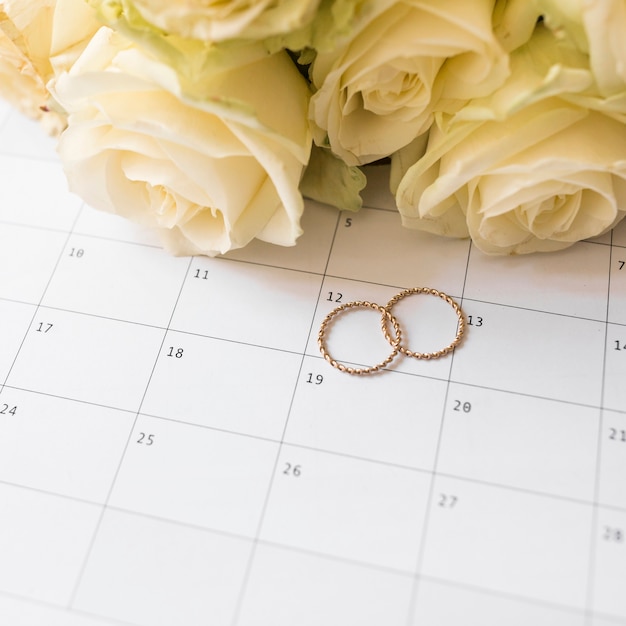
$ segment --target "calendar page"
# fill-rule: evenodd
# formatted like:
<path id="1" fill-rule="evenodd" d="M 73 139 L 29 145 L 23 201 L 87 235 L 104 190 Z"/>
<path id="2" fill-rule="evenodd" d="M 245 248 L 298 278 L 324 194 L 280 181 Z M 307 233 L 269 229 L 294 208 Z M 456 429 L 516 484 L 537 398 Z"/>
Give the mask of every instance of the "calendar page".
<path id="1" fill-rule="evenodd" d="M 445 240 L 403 228 L 385 185 L 386 170 L 372 166 L 361 212 L 345 213 L 311 202 L 306 207 L 303 239 L 292 249 L 257 243 L 219 258 L 173 257 L 163 251 L 154 235 L 116 217 L 92 210 L 69 192 L 52 142 L 37 126 L 0 105 L 0 623 L 9 626 L 611 626 L 626 625 L 626 228 L 549 255 L 487 258 L 466 240 Z M 318 350 L 317 335 L 325 316 L 343 303 L 365 300 L 383 305 L 401 289 L 426 286 L 449 294 L 462 307 L 467 324 L 464 339 L 452 353 L 432 361 L 399 355 L 383 372 L 355 377 L 331 366 Z M 354 367 L 375 364 L 391 352 L 376 310 L 355 308 L 335 317 L 325 339 L 333 358 Z M 408 345 L 419 351 L 437 350 L 453 339 L 458 318 L 444 299 L 422 294 L 404 298 L 394 309 Z"/>

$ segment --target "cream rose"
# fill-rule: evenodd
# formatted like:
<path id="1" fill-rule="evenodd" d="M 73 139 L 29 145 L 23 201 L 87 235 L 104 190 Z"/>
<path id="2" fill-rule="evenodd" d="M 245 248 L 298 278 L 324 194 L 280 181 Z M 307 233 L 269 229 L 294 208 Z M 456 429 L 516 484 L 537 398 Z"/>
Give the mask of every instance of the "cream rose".
<path id="1" fill-rule="evenodd" d="M 50 96 L 46 85 L 55 73 L 71 64 L 79 52 L 99 26 L 94 13 L 82 0 L 44 0 L 38 3 L 26 0 L 6 0 L 0 3 L 0 95 L 24 113 L 43 122 L 49 132 L 57 133 L 65 123 L 64 116 L 50 109 Z"/>
<path id="2" fill-rule="evenodd" d="M 493 0 L 478 0 L 471 2 L 460 0 L 378 0 L 372 3 L 367 17 L 345 44 L 329 52 L 318 54 L 314 62 L 311 76 L 317 91 L 312 98 L 310 115 L 317 145 L 329 145 L 335 154 L 351 165 L 364 164 L 389 155 L 408 143 L 431 125 L 433 111 L 443 107 L 458 106 L 458 102 L 486 94 L 502 83 L 507 75 L 507 57 L 492 31 Z"/>
<path id="3" fill-rule="evenodd" d="M 518 254 L 562 249 L 580 240 L 599 235 L 615 226 L 626 214 L 626 126 L 607 116 L 575 107 L 555 98 L 537 103 L 501 122 L 489 122 L 481 125 L 442 155 L 432 167 L 422 170 L 420 161 L 406 172 L 397 191 L 397 202 L 405 226 L 449 236 L 470 236 L 478 248 L 489 254 Z M 444 139 L 434 128 L 429 150 Z"/>
<path id="4" fill-rule="evenodd" d="M 512 78 L 489 98 L 471 102 L 451 118 L 441 117 L 431 129 L 426 143 L 412 145 L 394 155 L 392 171 L 398 206 L 405 225 L 449 236 L 470 236 L 478 247 L 487 253 L 512 254 L 562 249 L 577 241 L 604 233 L 622 219 L 626 208 L 626 125 L 611 117 L 578 105 L 581 95 L 593 93 L 594 83 L 587 57 L 567 39 L 556 38 L 546 29 L 539 27 L 530 41 L 511 56 Z"/>
<path id="5" fill-rule="evenodd" d="M 205 72 L 195 91 L 205 94 L 202 100 L 188 98 L 181 90 L 178 73 L 126 39 L 103 26 L 71 69 L 56 81 L 55 95 L 69 113 L 68 127 L 59 140 L 59 151 L 71 188 L 93 206 L 159 228 L 167 248 L 177 254 L 216 254 L 245 245 L 255 237 L 275 244 L 292 245 L 301 232 L 299 222 L 304 202 L 297 188 L 310 151 L 310 137 L 306 123 L 309 88 L 286 54 L 271 55 L 215 75 Z"/>

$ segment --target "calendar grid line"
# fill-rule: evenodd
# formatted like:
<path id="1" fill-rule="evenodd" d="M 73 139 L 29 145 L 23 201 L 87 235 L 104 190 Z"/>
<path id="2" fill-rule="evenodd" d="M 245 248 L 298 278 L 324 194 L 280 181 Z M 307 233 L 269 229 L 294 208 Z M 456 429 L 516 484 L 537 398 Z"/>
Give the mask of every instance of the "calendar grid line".
<path id="1" fill-rule="evenodd" d="M 123 449 L 120 455 L 119 461 L 113 475 L 90 541 L 80 568 L 68 603 L 68 608 L 73 607 L 94 546 L 110 499 L 114 489 L 118 477 L 140 413 L 142 405 L 146 395 L 164 345 L 168 330 L 165 327 L 159 347 L 154 358 L 152 368 L 141 397 L 132 423 L 128 431 L 128 435 Z M 182 279 L 178 294 L 172 309 L 169 320 L 172 320 L 190 268 L 193 261 L 193 257 L 191 257 L 188 262 L 186 271 Z"/>
<path id="2" fill-rule="evenodd" d="M 91 506 L 101 506 L 101 502 L 95 500 L 91 500 L 83 498 L 38 487 L 26 484 L 0 479 L 0 485 L 6 486 L 48 496 Z"/>
<path id="3" fill-rule="evenodd" d="M 117 412 L 126 413 L 133 415 L 137 412 L 135 409 L 121 407 L 83 399 L 71 397 L 66 395 L 56 394 L 15 385 L 5 384 L 6 389 L 22 392 L 39 395 L 66 401 L 105 409 Z"/>
<path id="4" fill-rule="evenodd" d="M 548 316 L 574 320 L 598 323 L 604 326 L 606 324 L 619 327 L 626 327 L 626 322 L 614 321 L 583 316 L 572 315 L 560 312 L 528 307 L 463 296 L 463 303 L 467 302 L 533 313 L 537 313 Z M 249 263 L 252 265 L 300 273 L 321 278 L 323 280 L 327 278 L 349 282 L 363 283 L 383 287 L 397 289 L 403 289 L 407 286 L 389 284 L 372 281 L 367 281 L 336 275 L 330 275 L 285 267 Z M 41 307 L 75 314 L 95 317 L 123 323 L 128 323 L 151 328 L 164 329 L 164 326 L 124 318 L 120 318 L 63 307 L 41 304 Z M 183 328 L 171 327 L 170 330 L 182 333 L 210 338 L 221 339 L 225 338 L 187 330 Z M 36 305 L 37 303 L 0 296 L 0 301 L 14 302 L 29 305 Z M 452 298 L 460 299 L 461 296 L 451 293 Z M 281 348 L 271 347 L 270 349 L 285 350 Z M 261 346 L 261 344 L 248 343 L 253 345 Z M 290 351 L 299 354 L 296 350 Z M 231 339 L 226 340 L 237 342 Z M 235 262 L 245 262 L 237 260 Z"/>
<path id="5" fill-rule="evenodd" d="M 585 622 L 586 626 L 593 626 L 593 612 L 595 596 L 595 583 L 597 552 L 597 540 L 599 525 L 599 518 L 601 479 L 601 461 L 603 454 L 604 413 L 601 407 L 598 411 L 598 428 L 597 433 L 596 456 L 592 510 L 591 532 L 589 550 Z M 606 376 L 608 341 L 608 334 L 610 310 L 611 290 L 611 269 L 613 262 L 613 247 L 611 246 L 609 252 L 608 266 L 607 271 L 606 316 L 604 330 L 604 351 L 602 363 L 601 379 L 600 406 L 604 406 L 606 382 Z M 610 239 L 612 243 L 613 234 L 611 233 Z"/>
<path id="6" fill-rule="evenodd" d="M 108 241 L 140 247 L 156 249 L 161 249 L 160 244 L 153 244 L 142 241 L 132 240 L 116 237 L 108 236 L 77 230 L 72 233 L 76 236 L 84 237 L 97 240 Z M 14 226 L 37 230 L 61 233 L 72 232 L 67 229 L 35 224 L 30 224 L 4 218 L 0 218 L 0 225 Z M 251 265 L 306 272 L 305 270 L 298 270 L 291 267 L 253 261 L 246 259 L 239 259 L 230 257 L 226 254 L 214 258 L 230 261 L 251 264 Z M 580 243 L 600 246 L 626 249 L 626 244 L 613 244 L 600 241 L 590 240 L 584 240 Z M 388 209 L 371 206 L 363 206 L 362 209 L 390 213 L 394 213 L 393 209 Z M 331 274 L 323 274 L 319 272 L 316 274 L 334 278 L 346 278 L 341 276 L 335 276 Z M 7 154 L 3 155 L 13 157 L 22 155 Z M 97 210 L 87 206 L 86 209 L 90 211 L 95 211 Z M 44 159 L 43 162 L 52 162 Z M 22 157 L 26 159 L 30 157 Z"/>
<path id="7" fill-rule="evenodd" d="M 86 617 L 91 617 L 100 620 L 104 620 L 111 625 L 126 626 L 142 626 L 137 622 L 133 622 L 110 616 L 96 613 L 80 609 L 69 609 L 53 602 L 31 597 L 27 595 L 23 595 L 0 589 L 0 597 L 8 598 L 24 602 L 52 610 L 59 613 L 83 615 Z"/>
<path id="8" fill-rule="evenodd" d="M 291 392 L 290 400 L 283 424 L 282 433 L 278 443 L 272 469 L 259 515 L 252 546 L 243 576 L 241 587 L 235 603 L 230 626 L 237 626 L 245 599 L 256 554 L 266 514 L 272 494 L 279 461 L 282 453 L 283 445 L 295 396 L 297 392 L 298 386 L 304 362 L 307 356 L 306 351 L 313 329 L 313 325 L 324 286 L 324 278 L 319 285 L 315 307 L 311 316 L 311 321 L 299 364 L 294 386 Z M 338 212 L 325 263 L 324 274 L 328 267 L 333 249 L 341 216 Z"/>
<path id="9" fill-rule="evenodd" d="M 162 250 L 162 247 L 158 244 L 153 244 L 143 241 L 132 241 L 116 237 L 106 236 L 77 230 L 73 232 L 73 237 L 83 237 L 100 241 L 106 241 L 121 244 L 128 244 L 128 245 L 146 249 Z"/>
<path id="10" fill-rule="evenodd" d="M 72 229 L 60 228 L 56 228 L 51 226 L 27 224 L 22 222 L 18 222 L 13 220 L 0 219 L 0 225 L 9 226 L 13 227 L 20 228 L 30 231 L 39 231 L 55 233 L 62 234 L 68 234 L 72 232 Z"/>
<path id="11" fill-rule="evenodd" d="M 626 408 L 622 409 L 575 401 L 565 399 L 522 392 L 517 390 L 478 384 L 456 379 L 451 376 L 449 382 L 457 386 L 500 393 L 512 396 L 589 409 L 599 409 L 613 414 L 626 415 Z M 135 410 L 130 408 L 86 400 L 79 398 L 58 394 L 54 394 L 31 388 L 5 383 L 3 388 L 43 395 L 70 401 L 87 404 L 117 411 L 129 412 L 135 414 Z M 258 344 L 253 344 L 221 337 L 176 329 L 169 329 L 169 332 L 240 345 L 287 354 L 300 355 L 300 352 Z M 448 380 L 444 377 L 429 376 L 419 373 L 387 369 L 384 371 L 390 375 L 404 376 L 427 380 L 443 382 Z M 164 415 L 142 412 L 142 414 L 151 417 L 175 421 L 180 421 L 175 418 Z M 316 354 L 304 353 L 307 358 L 325 362 L 322 356 Z M 123 320 L 112 320 L 141 326 L 144 324 Z M 356 366 L 365 365 L 357 362 L 346 361 L 346 364 Z M 83 313 L 60 309 L 65 312 L 89 315 Z M 157 329 L 163 329 L 157 326 L 148 326 Z M 193 422 L 181 422 L 197 425 Z M 225 430 L 225 432 L 238 432 Z M 110 319 L 102 316 L 94 316 Z"/>
<path id="12" fill-rule="evenodd" d="M 507 394 L 557 403 L 592 409 L 599 409 L 618 414 L 626 414 L 626 410 L 612 409 L 584 403 L 578 403 L 560 399 L 521 393 L 516 391 L 493 387 L 486 387 L 451 379 L 450 382 L 456 385 L 473 388 L 477 388 Z M 128 408 L 95 402 L 72 397 L 44 392 L 39 390 L 21 387 L 7 384 L 6 387 L 13 390 L 42 395 L 69 401 L 127 413 L 135 414 L 137 410 Z M 182 424 L 215 430 L 222 432 L 244 436 L 273 442 L 277 443 L 278 439 L 260 436 L 198 423 L 184 420 L 170 416 L 142 411 L 141 415 L 152 418 L 176 422 Z M 409 372 L 390 371 L 389 373 L 420 378 L 426 378 L 430 380 L 445 381 L 445 378 L 433 378 Z M 315 355 L 304 355 L 310 358 L 323 359 Z M 258 346 L 254 344 L 243 344 L 255 347 L 264 348 L 264 346 Z M 220 339 L 212 337 L 207 337 L 213 339 Z M 231 340 L 222 339 L 227 342 Z M 284 351 L 291 354 L 291 351 Z"/>
<path id="13" fill-rule="evenodd" d="M 63 234 L 70 233 L 74 236 L 122 244 L 127 244 L 131 246 L 161 250 L 161 246 L 157 244 L 151 244 L 146 242 L 125 240 L 117 237 L 105 236 L 78 230 L 35 224 L 29 224 L 13 220 L 8 220 L 1 217 L 0 225 L 24 228 L 29 230 L 49 232 Z M 88 211 L 94 211 L 96 210 L 86 206 Z"/>
<path id="14" fill-rule="evenodd" d="M 0 296 L 0 302 L 7 302 L 37 307 L 41 309 L 45 309 L 101 319 L 126 324 L 131 324 L 141 327 L 165 330 L 165 326 L 129 319 L 121 318 L 63 307 L 41 304 L 24 300 L 13 299 Z M 464 298 L 463 302 L 469 302 L 513 309 L 579 321 L 584 321 L 618 327 L 626 327 L 626 323 L 600 320 L 592 318 L 574 316 L 560 313 L 497 303 L 469 298 Z M 300 351 L 262 344 L 243 341 L 225 337 L 192 331 L 176 326 L 168 327 L 169 331 L 182 334 L 255 347 L 292 354 L 300 354 Z M 387 287 L 393 286 L 371 282 L 372 285 Z M 335 276 L 329 277 L 349 281 L 348 279 Z M 399 373 L 407 373 L 387 368 L 386 371 L 393 371 Z M 353 361 L 345 361 L 357 365 L 364 365 Z M 308 356 L 319 356 L 313 353 Z M 313 274 L 309 272 L 302 272 L 308 274 Z M 404 287 L 394 287 L 400 289 Z"/>
<path id="15" fill-rule="evenodd" d="M 570 315 L 554 311 L 548 311 L 540 309 L 520 306 L 504 303 L 505 304 L 492 301 L 482 300 L 466 297 L 463 302 L 470 302 L 476 304 L 485 304 L 491 306 L 496 306 L 502 308 L 523 311 L 533 313 L 537 313 L 548 316 L 570 319 L 580 321 L 595 322 L 593 323 L 605 324 L 604 320 L 589 317 Z M 614 323 L 615 325 L 622 326 L 626 326 L 624 323 Z"/>
<path id="16" fill-rule="evenodd" d="M 463 302 L 469 302 L 475 304 L 483 304 L 496 307 L 540 314 L 574 320 L 593 322 L 601 324 L 606 324 L 605 320 L 582 316 L 570 315 L 560 312 L 528 307 L 473 298 L 465 296 Z M 384 284 L 372 281 L 367 281 L 339 276 L 331 275 L 324 277 L 350 282 L 360 282 L 373 285 L 400 289 L 404 289 L 404 286 L 399 286 Z M 616 326 L 626 326 L 626 323 L 609 321 L 608 323 Z M 460 298 L 455 294 L 447 294 L 454 298 Z"/>
<path id="17" fill-rule="evenodd" d="M 364 209 L 369 210 L 388 213 L 397 214 L 399 218 L 399 213 L 394 209 L 380 206 L 370 205 L 363 204 L 360 210 Z M 341 211 L 339 215 L 351 215 L 354 213 L 351 211 Z"/>
<path id="18" fill-rule="evenodd" d="M 378 286 L 393 289 L 398 289 L 398 290 L 412 287 L 416 285 L 399 285 L 366 280 L 365 279 L 348 277 L 340 275 L 330 274 L 325 274 L 324 278 L 344 281 L 348 283 L 362 283 L 362 284 Z M 459 298 L 458 294 L 450 293 L 449 295 L 453 298 Z M 431 288 L 431 285 L 419 285 Z"/>
<path id="19" fill-rule="evenodd" d="M 413 473 L 444 478 L 482 486 L 498 490 L 510 491 L 521 494 L 588 507 L 596 506 L 602 509 L 626 514 L 626 508 L 590 499 L 578 498 L 553 492 L 535 490 L 505 483 L 485 480 L 444 471 L 435 472 L 429 469 L 396 463 L 379 459 L 351 454 L 345 452 L 288 441 L 283 441 L 251 434 L 223 429 L 212 426 L 179 420 L 171 418 L 140 413 L 139 416 L 176 423 L 189 427 L 203 429 L 243 438 L 275 444 L 281 444 L 285 447 L 304 450 L 337 457 L 401 470 Z M 97 500 L 91 500 L 55 491 L 34 487 L 27 484 L 0 479 L 0 484 L 36 492 L 88 505 L 103 506 L 103 501 Z M 146 516 L 168 521 L 185 526 L 200 528 L 214 532 L 222 532 L 217 529 L 188 523 L 170 518 L 152 516 L 139 510 L 107 504 L 107 508 L 141 516 Z M 240 538 L 251 539 L 251 536 L 224 532 L 228 535 Z"/>
<path id="20" fill-rule="evenodd" d="M 576 615 L 581 615 L 583 611 L 575 607 L 548 602 L 538 599 L 525 596 L 507 593 L 499 590 L 488 589 L 473 585 L 426 575 L 421 575 L 421 579 L 448 587 L 466 590 L 483 595 L 504 598 L 513 600 L 531 605 L 554 609 Z M 0 596 L 34 604 L 60 612 L 67 612 L 79 615 L 83 615 L 123 626 L 141 626 L 141 622 L 128 621 L 115 617 L 78 608 L 68 609 L 60 605 L 40 599 L 3 590 L 0 590 Z M 327 555 L 288 546 L 284 546 L 270 542 L 262 541 L 266 546 L 290 550 L 323 559 L 328 558 L 335 559 Z M 595 612 L 594 616 L 618 625 L 626 624 L 626 620 L 618 616 L 603 612 Z M 347 564 L 388 571 L 384 568 L 373 567 L 366 563 L 346 561 Z M 391 570 L 390 573 L 400 576 L 412 576 L 406 572 Z"/>
<path id="21" fill-rule="evenodd" d="M 422 574 L 420 577 L 426 580 L 447 586 L 472 591 L 476 593 L 482 594 L 515 600 L 520 602 L 548 608 L 555 609 L 575 615 L 580 616 L 584 615 L 584 609 L 565 604 L 561 604 L 549 602 L 539 599 L 494 589 L 488 589 L 468 583 L 464 583 Z M 618 616 L 600 612 L 595 612 L 593 616 L 613 621 L 617 624 L 626 624 L 626 620 Z"/>
<path id="22" fill-rule="evenodd" d="M 566 604 L 561 604 L 523 595 L 461 582 L 426 574 L 418 574 L 419 579 L 450 588 L 462 589 L 483 595 L 508 599 L 529 605 L 543 607 L 581 616 L 585 611 L 580 608 Z M 409 571 L 401 570 L 367 562 L 350 559 L 308 549 L 260 539 L 259 544 L 264 546 L 335 562 L 339 562 L 356 567 L 360 567 L 405 578 L 414 578 L 415 574 Z M 59 611 L 88 616 L 108 621 L 123 626 L 140 626 L 140 622 L 128 621 L 105 614 L 78 608 L 70 608 L 26 595 L 15 593 L 0 589 L 0 596 L 12 598 L 47 607 Z M 610 613 L 599 611 L 594 611 L 593 616 L 619 625 L 626 624 L 626 619 Z M 251 541 L 249 537 L 244 537 L 191 525 L 186 525 L 191 529 L 212 534 L 218 534 L 244 540 Z M 141 516 L 168 524 L 177 524 L 171 520 L 143 514 Z M 113 511 L 128 513 L 123 509 L 109 507 Z"/>
<path id="23" fill-rule="evenodd" d="M 82 609 L 77 609 L 73 608 L 70 612 L 74 614 L 81 615 L 88 617 L 92 617 L 100 620 L 102 619 L 106 620 L 112 624 L 123 626 L 143 626 L 138 622 L 134 622 L 126 620 L 122 620 L 118 618 L 107 615 L 98 614 L 94 612 L 87 611 Z M 65 609 L 66 611 L 69 609 Z"/>
<path id="24" fill-rule="evenodd" d="M 600 407 L 596 404 L 592 404 L 548 396 L 533 394 L 505 388 L 478 384 L 456 379 L 452 377 L 450 382 L 455 385 L 473 389 L 477 389 L 496 392 L 522 398 L 541 400 L 543 401 L 576 407 L 592 409 L 601 409 L 621 414 L 626 414 L 626 409 L 622 410 L 608 407 Z M 395 371 L 392 373 L 404 376 L 412 376 L 431 380 L 444 381 L 445 379 L 441 378 L 429 377 L 411 372 Z"/>
<path id="25" fill-rule="evenodd" d="M 38 303 L 34 304 L 35 308 L 25 331 L 9 367 L 4 377 L 0 382 L 0 395 L 2 394 L 13 369 L 28 335 L 37 316 L 41 308 L 41 304 L 51 283 L 53 277 L 64 253 L 71 235 L 71 228 L 67 235 L 64 243 L 61 247 L 59 253 L 56 258 L 54 265 L 43 289 Z M 75 225 L 80 215 L 82 209 L 82 205 L 75 215 L 72 227 Z"/>
<path id="26" fill-rule="evenodd" d="M 217 257 L 215 258 L 220 261 L 241 264 L 256 267 L 262 267 L 275 269 L 289 272 L 293 272 L 318 277 L 322 279 L 326 277 L 325 271 L 316 271 L 308 269 L 307 270 L 274 263 L 266 263 L 253 261 L 246 259 L 231 258 L 227 256 Z"/>
<path id="27" fill-rule="evenodd" d="M 319 558 L 340 561 L 348 564 L 389 573 L 399 576 L 410 578 L 414 578 L 439 584 L 443 586 L 469 590 L 486 595 L 511 599 L 532 605 L 555 609 L 577 615 L 584 615 L 584 609 L 566 604 L 561 604 L 519 594 L 511 593 L 496 589 L 479 586 L 421 573 L 416 575 L 415 572 L 395 569 L 367 562 L 352 560 L 334 555 L 282 544 L 261 539 L 260 544 L 284 550 L 294 551 Z M 613 620 L 620 624 L 626 624 L 626 620 L 618 616 L 600 612 L 595 612 L 595 616 Z"/>
<path id="28" fill-rule="evenodd" d="M 570 609 L 581 614 L 585 613 L 583 609 L 564 604 L 552 603 L 540 599 L 522 595 L 509 593 L 497 589 L 464 583 L 423 573 L 417 574 L 410 569 L 401 569 L 369 561 L 349 558 L 344 556 L 291 544 L 283 543 L 262 538 L 258 538 L 259 545 L 312 556 L 323 559 L 366 568 L 407 578 L 427 580 L 451 586 L 476 590 L 486 594 L 510 597 L 534 604 L 538 604 L 563 609 Z M 239 534 L 228 531 L 133 510 L 115 505 L 108 505 L 106 510 L 126 515 L 148 519 L 172 526 L 182 527 L 202 533 L 221 536 L 253 543 L 254 537 L 249 535 Z M 98 503 L 84 501 L 68 496 L 61 497 L 93 505 L 98 507 Z M 0 594 L 16 595 L 4 590 L 0 590 Z M 73 607 L 66 610 L 81 611 Z M 29 596 L 18 596 L 26 599 Z M 59 605 L 54 605 L 60 608 L 66 608 Z"/>
<path id="29" fill-rule="evenodd" d="M 450 365 L 448 371 L 447 382 L 439 416 L 439 423 L 434 450 L 432 470 L 430 476 L 420 536 L 419 548 L 414 567 L 414 577 L 406 620 L 406 626 L 411 626 L 414 621 L 420 595 L 420 575 L 422 571 L 427 547 L 429 530 L 434 502 L 435 484 L 438 477 L 438 461 L 444 436 L 445 420 L 451 383 L 450 377 L 453 370 L 455 355 L 454 349 L 450 356 Z M 473 245 L 469 245 L 465 262 L 465 268 L 460 299 L 462 307 L 464 293 L 467 280 L 467 274 Z"/>

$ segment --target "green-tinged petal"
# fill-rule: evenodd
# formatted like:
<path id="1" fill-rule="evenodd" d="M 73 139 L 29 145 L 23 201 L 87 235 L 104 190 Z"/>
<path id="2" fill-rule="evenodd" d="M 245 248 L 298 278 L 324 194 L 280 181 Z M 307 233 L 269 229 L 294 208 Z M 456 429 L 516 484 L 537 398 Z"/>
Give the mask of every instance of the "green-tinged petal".
<path id="1" fill-rule="evenodd" d="M 351 167 L 347 165 L 340 159 L 333 155 L 329 149 L 313 146 L 309 162 L 305 170 L 303 178 L 300 184 L 300 190 L 304 196 L 320 202 L 334 206 L 342 210 L 358 211 L 362 205 L 360 191 L 366 186 L 366 177 L 358 167 Z"/>
<path id="2" fill-rule="evenodd" d="M 566 94 L 581 93 L 593 86 L 593 77 L 590 70 L 587 56 L 580 52 L 569 40 L 555 38 L 552 32 L 544 27 L 538 26 L 530 40 L 511 54 L 510 59 L 511 74 L 502 86 L 489 96 L 473 100 L 451 119 L 451 123 L 462 121 L 501 120 L 532 104 L 551 97 Z"/>
<path id="3" fill-rule="evenodd" d="M 144 19 L 131 0 L 89 0 L 93 6 L 97 7 L 100 19 L 114 30 L 140 45 L 144 49 L 174 69 L 180 78 L 181 84 L 186 85 L 186 91 L 192 93 L 194 85 L 201 83 L 207 75 L 228 71 L 238 66 L 254 62 L 270 55 L 267 49 L 260 41 L 233 40 L 221 43 L 217 43 L 184 37 L 163 31 Z"/>
<path id="4" fill-rule="evenodd" d="M 340 42 L 359 30 L 362 24 L 368 21 L 372 14 L 378 13 L 394 3 L 394 0 L 321 0 L 314 18 L 300 28 L 284 34 L 267 39 L 266 43 L 271 51 L 283 47 L 295 50 L 301 50 L 305 48 L 314 49 L 318 52 L 328 52 L 334 49 Z"/>
<path id="5" fill-rule="evenodd" d="M 197 0 L 124 0 L 125 8 L 130 8 L 155 28 L 170 35 L 209 42 L 219 42 L 238 39 L 253 41 L 261 41 L 269 37 L 284 35 L 300 30 L 311 22 L 316 14 L 320 0 L 221 0 L 217 1 Z M 115 3 L 108 0 L 89 0 L 102 6 L 109 5 L 105 10 L 115 15 Z"/>

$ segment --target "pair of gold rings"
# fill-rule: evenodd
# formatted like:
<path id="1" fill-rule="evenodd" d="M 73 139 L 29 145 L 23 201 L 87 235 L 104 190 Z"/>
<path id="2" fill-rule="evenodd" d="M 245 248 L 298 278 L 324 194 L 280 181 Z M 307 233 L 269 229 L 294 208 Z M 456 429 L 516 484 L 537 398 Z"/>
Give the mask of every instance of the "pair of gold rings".
<path id="1" fill-rule="evenodd" d="M 423 287 L 405 289 L 397 294 L 384 306 L 368 301 L 356 301 L 343 304 L 337 307 L 326 316 L 321 325 L 317 339 L 319 348 L 325 360 L 340 371 L 354 375 L 362 375 L 375 373 L 383 369 L 400 353 L 412 358 L 429 360 L 439 358 L 449 353 L 460 343 L 466 328 L 464 315 L 459 305 L 448 295 L 435 289 Z M 348 310 L 356 308 L 371 308 L 381 313 L 381 329 L 385 337 L 392 347 L 392 352 L 381 362 L 372 366 L 361 368 L 354 368 L 337 361 L 331 356 L 326 347 L 326 334 L 330 323 L 339 315 Z M 452 306 L 458 318 L 457 330 L 456 335 L 452 342 L 443 349 L 433 352 L 413 352 L 402 345 L 402 330 L 398 321 L 393 315 L 391 311 L 394 305 L 406 297 L 414 294 L 426 294 L 439 297 Z M 389 325 L 393 327 L 394 335 L 390 334 Z"/>

